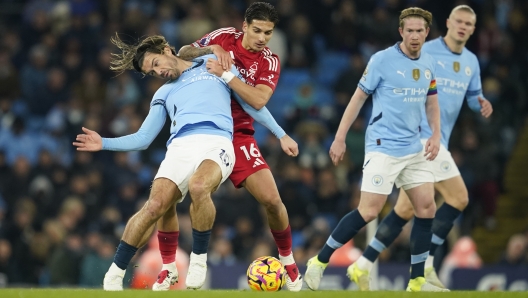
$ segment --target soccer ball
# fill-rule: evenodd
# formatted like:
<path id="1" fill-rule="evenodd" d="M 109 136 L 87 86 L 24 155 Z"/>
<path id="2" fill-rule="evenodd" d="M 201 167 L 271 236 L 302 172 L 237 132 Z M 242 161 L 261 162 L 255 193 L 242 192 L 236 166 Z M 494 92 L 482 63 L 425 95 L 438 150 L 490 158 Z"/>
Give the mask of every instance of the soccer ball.
<path id="1" fill-rule="evenodd" d="M 284 285 L 286 281 L 286 272 L 282 263 L 277 259 L 270 256 L 265 256 L 257 259 L 251 263 L 247 271 L 247 280 L 250 288 L 255 291 L 279 291 Z"/>

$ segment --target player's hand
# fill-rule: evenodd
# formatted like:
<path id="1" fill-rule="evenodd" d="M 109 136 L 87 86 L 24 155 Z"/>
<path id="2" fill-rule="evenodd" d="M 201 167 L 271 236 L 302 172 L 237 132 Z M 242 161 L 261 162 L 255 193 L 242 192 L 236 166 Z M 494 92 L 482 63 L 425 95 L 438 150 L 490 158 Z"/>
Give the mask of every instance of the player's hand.
<path id="1" fill-rule="evenodd" d="M 290 136 L 286 135 L 280 139 L 280 143 L 283 150 L 288 156 L 295 157 L 299 154 L 298 145 Z"/>
<path id="2" fill-rule="evenodd" d="M 96 151 L 100 151 L 102 148 L 102 139 L 100 135 L 96 132 L 88 129 L 84 127 L 82 127 L 82 129 L 85 134 L 81 134 L 77 135 L 76 140 L 76 142 L 73 142 L 73 145 L 76 146 L 78 151 L 89 151 L 93 152 Z"/>
<path id="3" fill-rule="evenodd" d="M 234 62 L 229 53 L 229 52 L 225 51 L 221 46 L 217 45 L 212 45 L 211 47 L 213 54 L 218 58 L 217 63 L 222 66 L 223 70 L 225 71 L 230 70 L 232 65 Z"/>
<path id="4" fill-rule="evenodd" d="M 346 150 L 346 145 L 344 141 L 340 141 L 334 140 L 331 146 L 329 153 L 331 159 L 334 165 L 337 166 L 339 162 L 343 160 L 344 154 Z"/>
<path id="5" fill-rule="evenodd" d="M 209 58 L 206 63 L 206 68 L 208 72 L 215 75 L 219 77 L 221 77 L 224 72 L 224 70 L 222 67 L 222 65 L 218 64 L 218 61 L 211 58 Z"/>
<path id="6" fill-rule="evenodd" d="M 427 141 L 425 145 L 425 152 L 424 156 L 425 156 L 427 160 L 431 161 L 435 159 L 438 154 L 440 147 L 440 140 L 441 138 L 440 133 L 434 133 Z"/>
<path id="7" fill-rule="evenodd" d="M 478 99 L 481 109 L 480 111 L 483 117 L 487 118 L 492 114 L 493 110 L 492 104 L 487 100 L 479 96 Z"/>

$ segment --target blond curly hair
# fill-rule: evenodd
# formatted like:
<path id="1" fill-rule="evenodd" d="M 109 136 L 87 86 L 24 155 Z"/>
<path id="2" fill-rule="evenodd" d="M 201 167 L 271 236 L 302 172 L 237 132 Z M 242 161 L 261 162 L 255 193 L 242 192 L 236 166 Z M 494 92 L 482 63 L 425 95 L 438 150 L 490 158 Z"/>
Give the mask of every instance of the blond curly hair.
<path id="1" fill-rule="evenodd" d="M 129 69 L 134 69 L 142 74 L 141 66 L 143 63 L 144 56 L 147 52 L 151 53 L 162 54 L 166 46 L 169 47 L 174 54 L 176 54 L 174 47 L 170 46 L 164 37 L 160 35 L 149 36 L 134 45 L 128 44 L 122 41 L 116 32 L 115 37 L 111 37 L 111 43 L 121 50 L 121 53 L 111 53 L 110 70 L 117 72 L 118 75 Z"/>

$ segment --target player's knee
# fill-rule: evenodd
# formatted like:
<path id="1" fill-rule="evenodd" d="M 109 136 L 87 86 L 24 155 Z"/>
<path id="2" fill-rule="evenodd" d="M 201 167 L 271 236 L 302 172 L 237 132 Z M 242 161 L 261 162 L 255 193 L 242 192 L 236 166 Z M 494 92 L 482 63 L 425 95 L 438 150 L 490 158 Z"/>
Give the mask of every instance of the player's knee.
<path id="1" fill-rule="evenodd" d="M 436 205 L 434 201 L 435 200 L 429 200 L 426 202 L 421 202 L 419 206 L 415 206 L 415 213 L 417 217 L 424 218 L 433 218 L 436 212 Z"/>
<path id="2" fill-rule="evenodd" d="M 157 199 L 149 199 L 145 205 L 143 209 L 145 213 L 145 216 L 150 219 L 157 219 L 162 216 L 165 211 L 164 205 L 162 201 Z"/>
<path id="3" fill-rule="evenodd" d="M 265 193 L 267 194 L 263 195 L 259 198 L 258 199 L 261 204 L 268 210 L 274 210 L 279 208 L 282 204 L 282 202 L 280 196 L 276 193 Z"/>
<path id="4" fill-rule="evenodd" d="M 400 217 L 403 219 L 408 220 L 409 220 L 413 217 L 414 213 L 414 211 L 411 204 L 408 205 L 396 204 L 396 205 L 394 208 L 395 213 Z"/>
<path id="5" fill-rule="evenodd" d="M 207 189 L 207 182 L 205 178 L 203 177 L 193 177 L 189 180 L 188 189 L 189 187 L 189 192 L 193 201 L 197 199 L 200 199 L 206 195 L 211 191 Z"/>
<path id="6" fill-rule="evenodd" d="M 380 210 L 376 209 L 378 208 L 371 207 L 367 207 L 369 208 L 358 208 L 358 210 L 361 216 L 367 223 L 375 219 L 379 214 Z"/>
<path id="7" fill-rule="evenodd" d="M 469 201 L 468 197 L 468 193 L 466 189 L 463 189 L 465 190 L 459 192 L 455 195 L 450 198 L 446 198 L 446 202 L 453 207 L 461 211 L 465 209 L 467 206 Z"/>

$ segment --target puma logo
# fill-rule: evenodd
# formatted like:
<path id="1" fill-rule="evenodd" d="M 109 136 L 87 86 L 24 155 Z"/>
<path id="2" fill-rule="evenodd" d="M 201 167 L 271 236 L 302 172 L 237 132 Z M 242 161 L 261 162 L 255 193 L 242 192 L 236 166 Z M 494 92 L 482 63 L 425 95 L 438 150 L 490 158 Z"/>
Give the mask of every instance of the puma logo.
<path id="1" fill-rule="evenodd" d="M 443 69 L 445 69 L 445 64 L 443 62 L 439 61 L 436 62 L 441 66 L 442 66 Z"/>
<path id="2" fill-rule="evenodd" d="M 402 72 L 398 70 L 397 73 L 400 74 L 405 78 L 405 71 Z"/>

